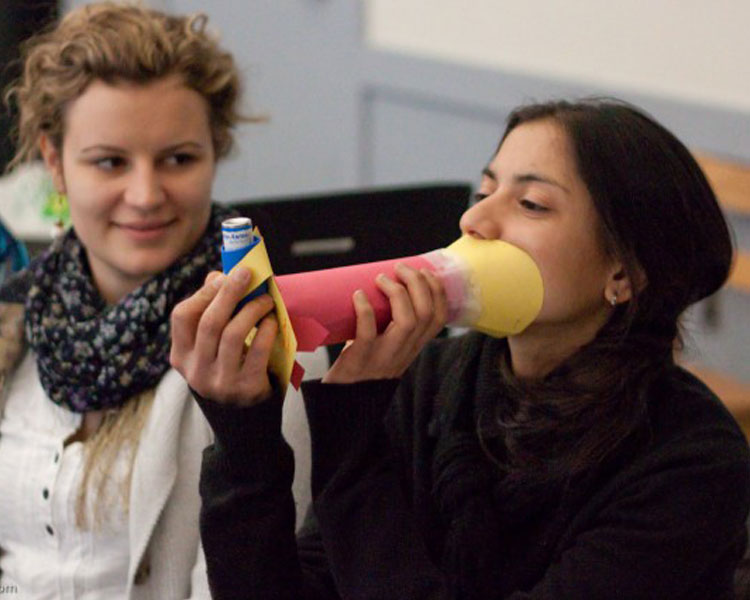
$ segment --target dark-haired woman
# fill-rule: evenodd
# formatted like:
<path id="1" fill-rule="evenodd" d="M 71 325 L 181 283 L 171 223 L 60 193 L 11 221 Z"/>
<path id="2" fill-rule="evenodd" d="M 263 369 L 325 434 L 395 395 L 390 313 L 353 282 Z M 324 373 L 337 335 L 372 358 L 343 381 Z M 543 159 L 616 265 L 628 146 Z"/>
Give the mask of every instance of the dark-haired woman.
<path id="1" fill-rule="evenodd" d="M 746 545 L 745 521 L 750 501 L 749 451 L 739 428 L 711 391 L 672 361 L 680 316 L 688 306 L 716 291 L 726 279 L 733 255 L 730 237 L 716 198 L 689 152 L 671 133 L 636 109 L 613 101 L 529 105 L 514 111 L 495 156 L 484 170 L 477 201 L 460 220 L 464 235 L 504 240 L 529 252 L 541 270 L 545 289 L 543 307 L 535 322 L 520 334 L 501 341 L 476 333 L 423 345 L 442 323 L 445 302 L 440 286 L 430 275 L 401 268 L 398 281 L 379 282 L 392 304 L 393 321 L 383 334 L 376 335 L 366 300 L 355 294 L 358 334 L 321 382 L 308 382 L 304 390 L 312 438 L 314 522 L 295 539 L 291 490 L 293 455 L 280 434 L 281 403 L 266 375 L 265 364 L 276 327 L 267 298 L 258 299 L 230 318 L 241 291 L 234 281 L 217 278 L 174 311 L 172 361 L 193 386 L 217 437 L 204 456 L 201 489 L 204 504 L 201 525 L 210 582 L 215 598 L 327 598 L 696 599 L 732 597 L 732 573 Z M 243 360 L 240 333 L 259 321 L 261 331 Z"/>

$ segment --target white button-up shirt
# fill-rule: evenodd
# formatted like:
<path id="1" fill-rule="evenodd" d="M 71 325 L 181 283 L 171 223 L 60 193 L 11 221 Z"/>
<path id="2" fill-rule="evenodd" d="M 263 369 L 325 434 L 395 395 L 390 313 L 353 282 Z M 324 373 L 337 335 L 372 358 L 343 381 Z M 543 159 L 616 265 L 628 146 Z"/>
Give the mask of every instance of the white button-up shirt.
<path id="1" fill-rule="evenodd" d="M 113 599 L 125 597 L 130 552 L 127 519 L 122 508 L 119 486 L 129 467 L 128 452 L 121 451 L 108 477 L 107 504 L 102 523 L 80 529 L 76 523 L 76 510 L 83 468 L 83 443 L 74 441 L 65 446 L 65 441 L 80 428 L 82 416 L 51 403 L 41 386 L 33 353 L 28 352 L 9 383 L 7 400 L 0 424 L 0 480 L 2 488 L 0 495 L 0 586 L 14 598 L 98 600 L 102 598 Z M 89 491 L 87 519 L 93 521 L 92 505 L 97 501 Z"/>

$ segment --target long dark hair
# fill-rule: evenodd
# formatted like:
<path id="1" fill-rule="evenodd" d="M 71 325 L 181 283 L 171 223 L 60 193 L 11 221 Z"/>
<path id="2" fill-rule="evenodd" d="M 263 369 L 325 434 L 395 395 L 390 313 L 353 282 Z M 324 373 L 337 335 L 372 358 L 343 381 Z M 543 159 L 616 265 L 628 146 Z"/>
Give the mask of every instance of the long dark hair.
<path id="1" fill-rule="evenodd" d="M 505 456 L 501 462 L 509 470 L 547 479 L 570 476 L 600 462 L 643 423 L 649 388 L 657 376 L 671 364 L 674 347 L 679 341 L 679 317 L 688 306 L 719 290 L 728 276 L 733 256 L 733 244 L 727 224 L 707 179 L 687 148 L 671 133 L 647 114 L 623 102 L 607 99 L 590 99 L 577 102 L 559 101 L 523 106 L 510 113 L 500 146 L 511 131 L 522 124 L 550 118 L 565 130 L 580 175 L 592 198 L 601 223 L 606 250 L 621 261 L 636 288 L 633 299 L 617 307 L 597 336 L 541 381 L 519 381 L 505 362 L 501 373 L 509 390 L 510 402 L 498 406 L 496 414 L 479 422 L 481 439 L 495 442 Z"/>

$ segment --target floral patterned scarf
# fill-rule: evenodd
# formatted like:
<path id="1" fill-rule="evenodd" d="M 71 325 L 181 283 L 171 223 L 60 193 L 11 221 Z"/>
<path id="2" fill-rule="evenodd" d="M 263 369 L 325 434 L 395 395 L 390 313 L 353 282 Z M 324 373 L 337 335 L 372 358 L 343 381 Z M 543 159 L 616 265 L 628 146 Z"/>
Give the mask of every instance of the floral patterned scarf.
<path id="1" fill-rule="evenodd" d="M 25 331 L 27 340 L 35 354 L 42 386 L 53 402 L 78 413 L 119 407 L 132 396 L 155 386 L 169 368 L 170 334 L 170 313 L 176 304 L 199 288 L 209 271 L 220 268 L 221 222 L 233 214 L 225 208 L 213 206 L 208 228 L 192 250 L 114 305 L 106 305 L 93 283 L 84 248 L 72 228 L 54 242 L 42 257 L 31 265 L 33 280 L 25 305 Z"/>

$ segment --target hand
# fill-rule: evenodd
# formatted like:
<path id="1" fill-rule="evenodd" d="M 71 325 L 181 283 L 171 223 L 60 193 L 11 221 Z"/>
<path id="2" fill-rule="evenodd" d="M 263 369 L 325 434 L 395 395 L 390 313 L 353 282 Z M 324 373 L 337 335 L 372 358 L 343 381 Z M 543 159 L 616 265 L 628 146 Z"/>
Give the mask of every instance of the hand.
<path id="1" fill-rule="evenodd" d="M 400 281 L 395 281 L 382 274 L 376 279 L 377 286 L 389 299 L 391 307 L 391 321 L 383 333 L 378 336 L 374 312 L 364 292 L 359 290 L 352 296 L 357 320 L 355 339 L 347 344 L 334 364 L 323 379 L 323 383 L 351 383 L 364 380 L 400 377 L 428 341 L 437 335 L 445 324 L 447 317 L 447 300 L 441 283 L 433 273 L 425 269 L 418 271 L 400 262 L 394 269 Z"/>
<path id="2" fill-rule="evenodd" d="M 170 362 L 183 376 L 191 387 L 200 395 L 218 402 L 249 406 L 267 399 L 272 392 L 268 372 L 268 361 L 278 328 L 270 296 L 262 295 L 247 303 L 235 316 L 231 315 L 247 289 L 251 273 L 241 266 L 229 277 L 215 271 L 209 274 L 203 287 L 192 296 L 176 305 L 171 316 L 172 342 Z M 253 327 L 259 328 L 250 346 L 246 348 L 244 341 Z"/>

